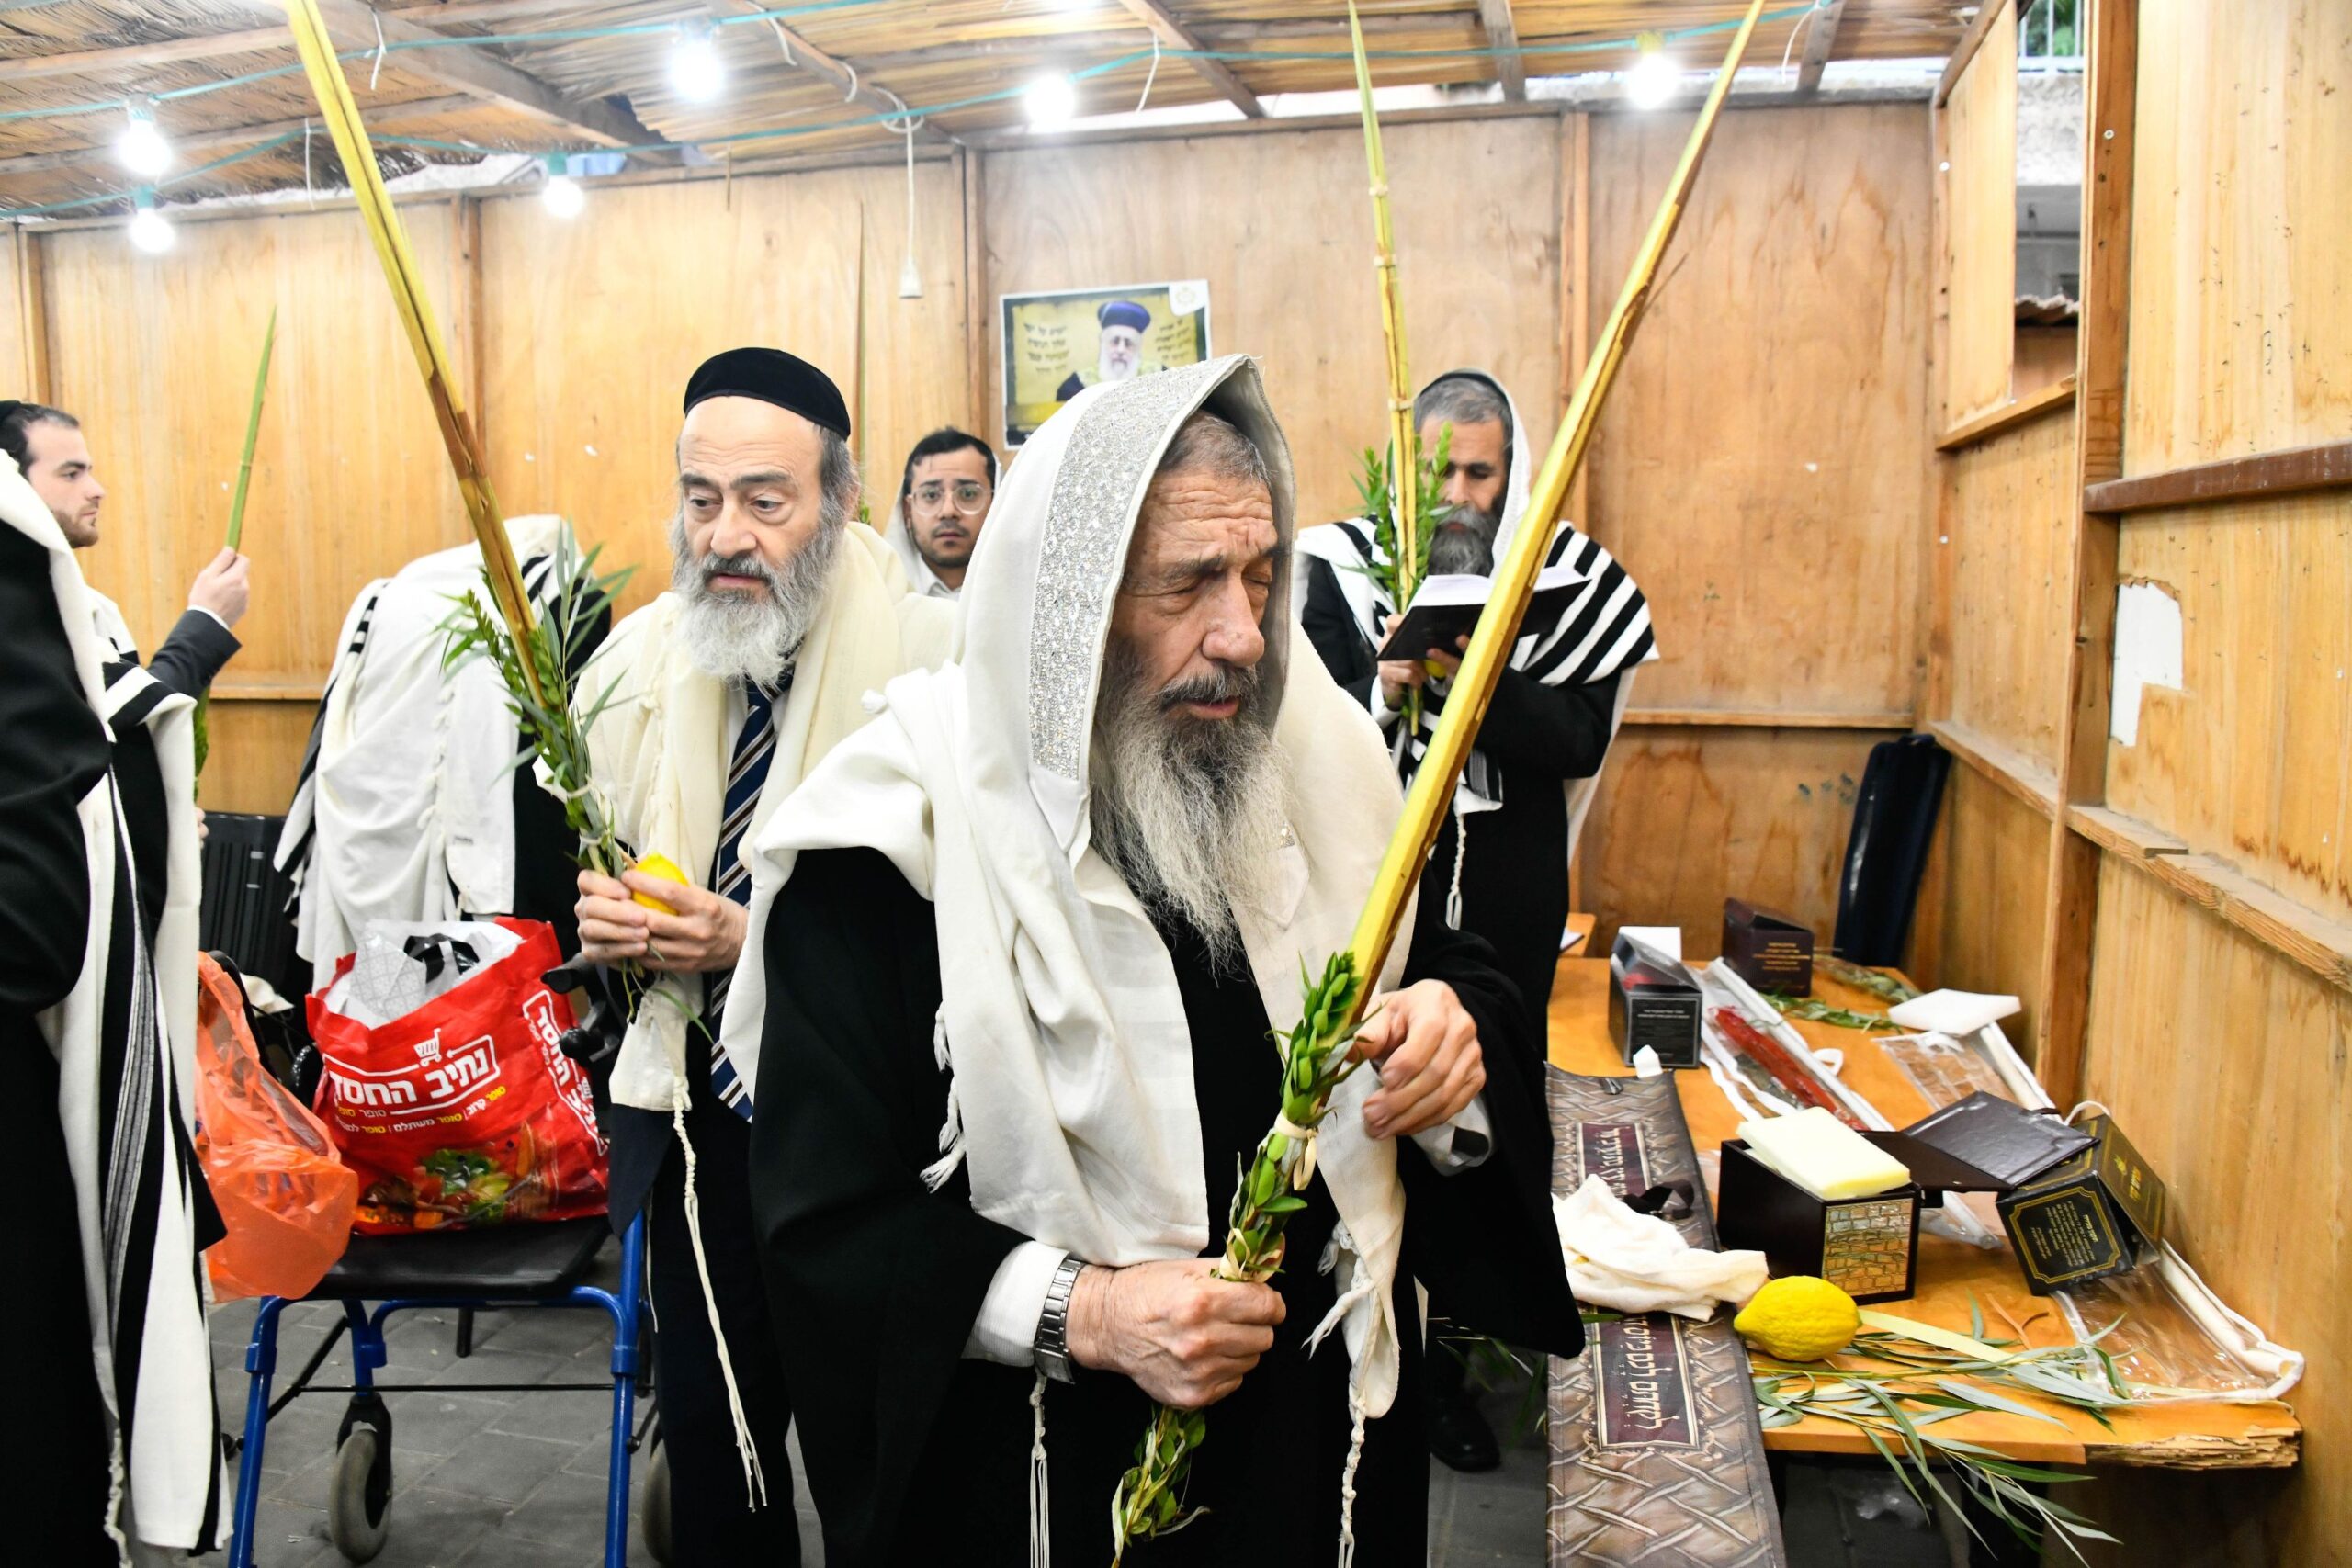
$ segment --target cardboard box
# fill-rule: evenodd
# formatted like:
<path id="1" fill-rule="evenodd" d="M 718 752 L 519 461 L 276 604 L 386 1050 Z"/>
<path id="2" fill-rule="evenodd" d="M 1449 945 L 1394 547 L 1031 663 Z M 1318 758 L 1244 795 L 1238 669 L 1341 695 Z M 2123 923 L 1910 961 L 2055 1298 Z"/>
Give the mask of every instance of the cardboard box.
<path id="1" fill-rule="evenodd" d="M 1812 991 L 1814 936 L 1810 929 L 1791 916 L 1735 898 L 1725 898 L 1721 950 L 1723 958 L 1747 982 L 1758 990 L 1791 996 L 1808 996 Z"/>
<path id="2" fill-rule="evenodd" d="M 1611 1036 L 1628 1065 L 1644 1045 L 1652 1049 L 1664 1067 L 1694 1067 L 1701 1065 L 1702 991 L 1696 976 L 1678 959 L 1621 934 L 1611 951 L 1609 1015 Z"/>
<path id="3" fill-rule="evenodd" d="M 2036 1295 L 2136 1268 L 2141 1247 L 2162 1240 L 2166 1203 L 2165 1186 L 2107 1116 L 2087 1119 L 2077 1130 L 2090 1136 L 2091 1145 L 1998 1199 L 1996 1204 L 2028 1286 Z"/>

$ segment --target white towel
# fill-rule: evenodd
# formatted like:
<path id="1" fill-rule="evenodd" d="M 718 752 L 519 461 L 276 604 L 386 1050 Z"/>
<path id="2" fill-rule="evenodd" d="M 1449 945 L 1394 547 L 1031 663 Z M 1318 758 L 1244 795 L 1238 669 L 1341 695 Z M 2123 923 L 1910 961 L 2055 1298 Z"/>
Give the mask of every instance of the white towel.
<path id="1" fill-rule="evenodd" d="M 1939 989 L 1890 1008 L 1889 1020 L 1907 1029 L 1962 1037 L 2020 1011 L 2018 997 Z"/>
<path id="2" fill-rule="evenodd" d="M 1554 1198 L 1555 1214 L 1573 1292 L 1580 1303 L 1630 1314 L 1667 1312 L 1700 1321 L 1712 1316 L 1718 1302 L 1744 1304 L 1770 1278 L 1764 1254 L 1754 1250 L 1717 1252 L 1691 1247 L 1671 1222 L 1633 1212 L 1599 1176 L 1589 1176 L 1576 1193 Z"/>

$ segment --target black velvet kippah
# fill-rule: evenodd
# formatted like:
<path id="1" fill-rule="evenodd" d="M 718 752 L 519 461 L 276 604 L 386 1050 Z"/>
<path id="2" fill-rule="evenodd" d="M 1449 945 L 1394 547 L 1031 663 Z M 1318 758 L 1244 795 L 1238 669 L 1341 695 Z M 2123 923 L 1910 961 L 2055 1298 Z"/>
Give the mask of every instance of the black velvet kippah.
<path id="1" fill-rule="evenodd" d="M 848 409 L 836 385 L 821 370 L 793 355 L 778 349 L 753 346 L 732 349 L 712 356 L 696 368 L 689 379 L 684 400 L 684 412 L 707 399 L 719 396 L 739 396 L 763 401 L 797 413 L 846 439 L 852 434 Z"/>

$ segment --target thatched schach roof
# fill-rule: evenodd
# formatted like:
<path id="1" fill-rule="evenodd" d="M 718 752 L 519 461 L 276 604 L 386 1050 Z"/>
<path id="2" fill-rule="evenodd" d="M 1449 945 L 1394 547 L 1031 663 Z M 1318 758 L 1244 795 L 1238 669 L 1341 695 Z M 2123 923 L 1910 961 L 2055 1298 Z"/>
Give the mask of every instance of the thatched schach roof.
<path id="1" fill-rule="evenodd" d="M 1265 95 L 1351 87 L 1343 0 L 321 0 L 338 45 L 370 52 L 345 64 L 390 173 L 478 157 L 464 148 L 536 152 L 639 146 L 638 162 L 679 162 L 678 143 L 746 165 L 782 156 L 899 146 L 898 133 L 875 119 L 902 104 L 927 109 L 922 141 L 971 140 L 1023 124 L 1023 86 L 1051 72 L 1077 74 L 1081 114 L 1134 109 L 1150 74 L 1153 107 L 1227 100 L 1253 114 Z M 130 102 L 149 100 L 178 158 L 159 186 L 165 201 L 304 186 L 304 118 L 316 113 L 300 71 L 247 79 L 294 63 L 283 12 L 268 0 L 11 1 L 0 5 L 0 211 L 126 193 L 135 182 L 110 155 Z M 1517 96 L 1527 75 L 1624 69 L 1634 32 L 1726 25 L 1745 7 L 1728 0 L 1363 0 L 1377 83 L 1502 84 Z M 1749 55 L 1817 78 L 1823 61 L 1942 56 L 1963 30 L 1952 0 L 1777 0 Z M 679 98 L 668 68 L 682 28 L 707 28 L 727 68 L 726 90 L 706 104 Z M 309 143 L 310 178 L 322 189 L 345 184 L 322 127 Z M 1696 69 L 1714 58 L 1724 39 L 1711 33 L 1674 43 L 1677 60 Z M 448 46 L 454 36 L 497 40 L 487 46 Z M 64 215 L 121 210 L 114 200 Z"/>

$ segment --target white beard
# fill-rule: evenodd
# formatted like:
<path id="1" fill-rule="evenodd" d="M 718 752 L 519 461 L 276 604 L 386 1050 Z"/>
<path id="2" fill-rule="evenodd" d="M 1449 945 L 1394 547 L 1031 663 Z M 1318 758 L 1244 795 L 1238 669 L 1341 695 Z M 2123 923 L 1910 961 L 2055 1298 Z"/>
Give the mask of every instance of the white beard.
<path id="1" fill-rule="evenodd" d="M 1116 362 L 1108 352 L 1104 351 L 1098 355 L 1098 380 L 1104 384 L 1117 384 L 1135 378 L 1140 368 L 1140 355 L 1136 360 L 1125 363 Z"/>
<path id="2" fill-rule="evenodd" d="M 1247 968 L 1232 908 L 1260 901 L 1269 890 L 1287 829 L 1284 786 L 1272 739 L 1272 716 L 1263 712 L 1264 690 L 1247 675 L 1241 711 L 1227 721 L 1197 720 L 1176 716 L 1161 693 L 1145 692 L 1132 655 L 1114 640 L 1108 656 L 1096 716 L 1091 769 L 1093 844 L 1146 905 L 1177 914 L 1200 932 L 1219 968 Z"/>
<path id="3" fill-rule="evenodd" d="M 698 670 L 720 681 L 777 680 L 805 638 L 822 604 L 842 528 L 840 521 L 821 520 L 815 535 L 778 570 L 755 557 L 689 558 L 682 519 L 673 517 L 673 587 L 683 603 L 676 628 L 688 659 Z M 761 578 L 768 586 L 764 598 L 709 588 L 707 578 L 722 566 L 729 573 Z"/>

